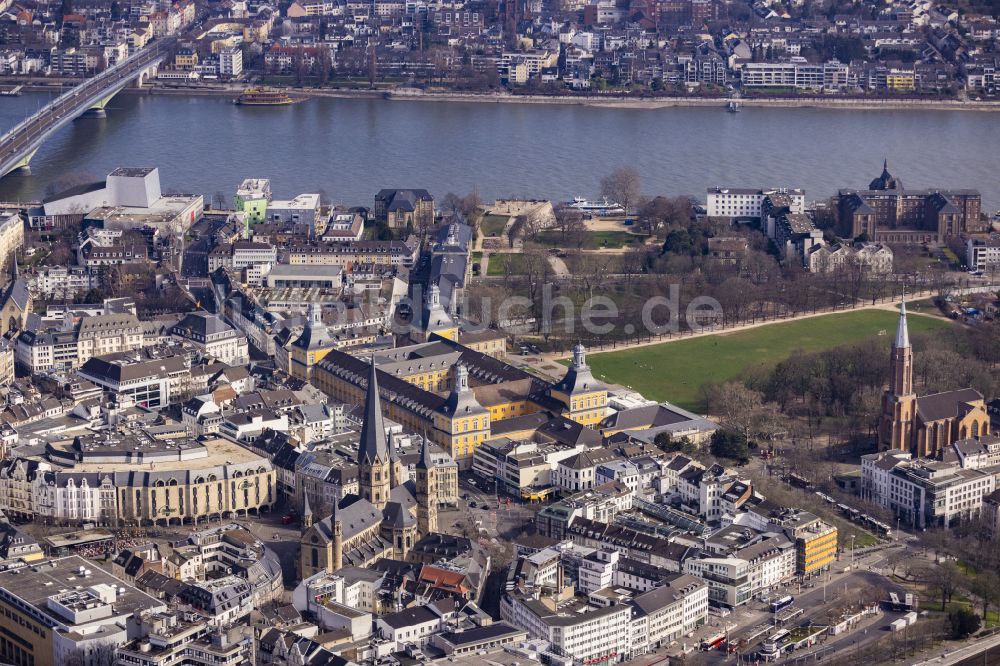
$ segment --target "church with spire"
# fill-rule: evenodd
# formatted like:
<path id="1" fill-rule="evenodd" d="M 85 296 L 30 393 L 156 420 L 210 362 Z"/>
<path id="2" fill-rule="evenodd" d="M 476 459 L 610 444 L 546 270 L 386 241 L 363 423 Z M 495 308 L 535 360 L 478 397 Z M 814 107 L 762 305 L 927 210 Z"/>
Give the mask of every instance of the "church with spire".
<path id="1" fill-rule="evenodd" d="M 437 529 L 437 484 L 440 471 L 433 461 L 428 438 L 424 438 L 414 480 L 409 479 L 393 440 L 387 436 L 381 405 L 375 361 L 369 364 L 362 428 L 358 448 L 358 494 L 346 496 L 331 507 L 330 515 L 318 520 L 305 498 L 300 545 L 299 572 L 302 579 L 322 571 L 333 572 L 345 566 L 368 566 L 383 558 L 404 559 L 416 541 Z"/>
<path id="2" fill-rule="evenodd" d="M 908 451 L 915 457 L 937 457 L 957 441 L 989 434 L 989 420 L 983 395 L 973 388 L 967 388 L 921 396 L 915 393 L 913 383 L 914 354 L 909 338 L 905 298 L 901 304 L 897 329 L 890 356 L 890 383 L 883 395 L 878 431 L 879 450 Z"/>

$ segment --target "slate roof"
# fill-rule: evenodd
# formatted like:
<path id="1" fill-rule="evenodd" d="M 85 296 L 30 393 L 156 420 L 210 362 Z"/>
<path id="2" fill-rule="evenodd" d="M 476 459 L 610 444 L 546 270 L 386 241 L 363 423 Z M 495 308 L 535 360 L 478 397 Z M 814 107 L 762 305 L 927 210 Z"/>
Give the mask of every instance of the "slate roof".
<path id="1" fill-rule="evenodd" d="M 406 609 L 393 613 L 380 616 L 380 620 L 394 629 L 399 629 L 425 623 L 432 622 L 440 618 L 436 613 L 426 606 L 421 605 Z"/>
<path id="2" fill-rule="evenodd" d="M 983 400 L 983 395 L 973 388 L 962 389 L 917 397 L 917 413 L 925 423 L 958 416 L 963 414 L 962 404 Z"/>
<path id="3" fill-rule="evenodd" d="M 193 312 L 186 315 L 173 329 L 174 334 L 187 338 L 196 338 L 202 340 L 208 339 L 212 336 L 235 332 L 221 318 L 216 315 L 205 312 Z"/>

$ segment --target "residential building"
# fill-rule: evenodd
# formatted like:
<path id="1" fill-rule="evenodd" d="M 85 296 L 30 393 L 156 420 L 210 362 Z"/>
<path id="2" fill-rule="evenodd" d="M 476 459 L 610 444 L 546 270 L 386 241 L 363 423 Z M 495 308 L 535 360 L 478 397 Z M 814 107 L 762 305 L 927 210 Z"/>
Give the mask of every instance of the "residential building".
<path id="1" fill-rule="evenodd" d="M 1000 266 L 1000 242 L 992 240 L 975 239 L 971 238 L 966 241 L 966 252 L 965 263 L 970 270 L 987 271 L 991 271 Z"/>
<path id="2" fill-rule="evenodd" d="M 794 56 L 787 62 L 750 62 L 742 64 L 741 75 L 742 85 L 747 88 L 793 88 L 799 90 L 832 91 L 844 89 L 848 84 L 850 70 L 848 65 L 835 61 L 818 64 L 809 63 L 805 58 Z"/>
<path id="3" fill-rule="evenodd" d="M 9 263 L 14 257 L 15 252 L 24 245 L 24 221 L 18 211 L 0 211 L 0 270 L 8 271 Z"/>
<path id="4" fill-rule="evenodd" d="M 234 208 L 246 214 L 246 224 L 251 225 L 266 219 L 268 205 L 272 198 L 269 179 L 257 178 L 247 178 L 241 183 L 234 197 Z"/>
<path id="5" fill-rule="evenodd" d="M 223 48 L 219 53 L 219 75 L 225 79 L 235 79 L 241 77 L 243 70 L 243 53 L 241 48 L 237 47 Z"/>

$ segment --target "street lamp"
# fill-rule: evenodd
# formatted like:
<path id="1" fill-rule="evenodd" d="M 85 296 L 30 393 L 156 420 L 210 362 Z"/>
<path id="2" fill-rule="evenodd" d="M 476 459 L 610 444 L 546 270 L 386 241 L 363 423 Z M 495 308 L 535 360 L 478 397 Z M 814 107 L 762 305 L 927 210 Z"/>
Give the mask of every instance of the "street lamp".
<path id="1" fill-rule="evenodd" d="M 854 545 L 856 536 L 853 534 L 850 535 L 851 543 L 851 558 L 850 562 L 851 568 L 853 571 L 854 561 Z"/>

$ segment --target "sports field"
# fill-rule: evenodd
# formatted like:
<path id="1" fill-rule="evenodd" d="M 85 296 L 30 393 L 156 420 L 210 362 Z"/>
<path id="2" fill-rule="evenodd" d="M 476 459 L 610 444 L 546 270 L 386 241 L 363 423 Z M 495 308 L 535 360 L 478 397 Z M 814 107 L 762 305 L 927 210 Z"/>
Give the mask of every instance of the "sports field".
<path id="1" fill-rule="evenodd" d="M 729 334 L 720 334 L 614 352 L 589 354 L 587 361 L 596 376 L 608 382 L 629 386 L 651 399 L 660 401 L 665 400 L 695 411 L 703 411 L 704 407 L 700 402 L 700 389 L 705 384 L 722 382 L 738 378 L 751 368 L 772 365 L 786 358 L 796 351 L 815 352 L 857 342 L 883 333 L 887 355 L 898 320 L 896 312 L 882 310 L 861 310 L 772 324 Z M 912 315 L 908 319 L 910 333 L 936 329 L 951 325 L 948 320 Z"/>

